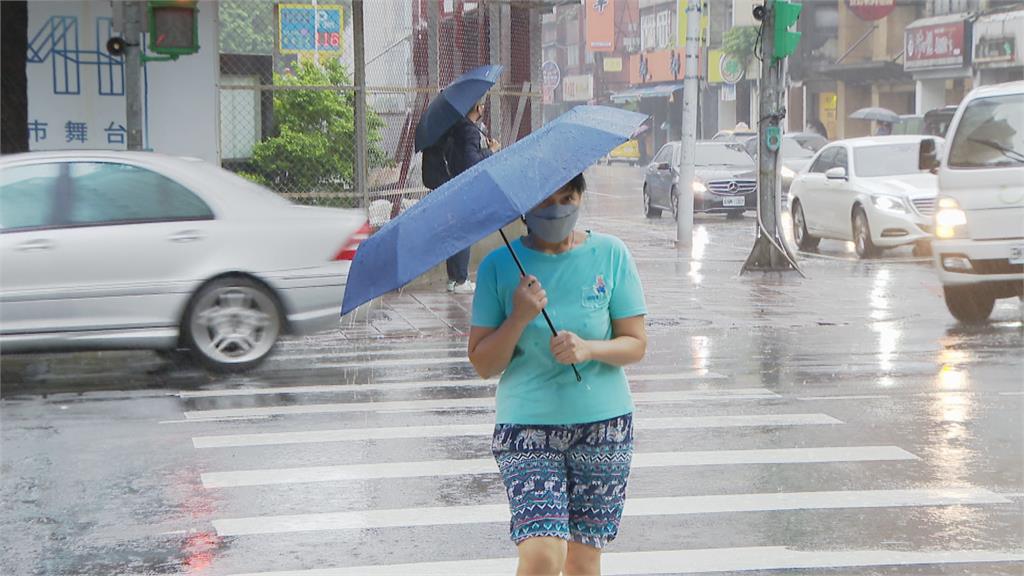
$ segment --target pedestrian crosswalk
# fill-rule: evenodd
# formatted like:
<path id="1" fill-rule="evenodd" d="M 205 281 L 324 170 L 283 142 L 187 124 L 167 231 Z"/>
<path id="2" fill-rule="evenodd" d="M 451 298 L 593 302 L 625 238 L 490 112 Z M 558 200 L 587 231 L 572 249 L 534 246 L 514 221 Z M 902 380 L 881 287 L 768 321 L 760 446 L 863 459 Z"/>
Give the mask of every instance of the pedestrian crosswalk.
<path id="1" fill-rule="evenodd" d="M 508 506 L 494 461 L 485 454 L 493 426 L 493 380 L 424 378 L 412 371 L 405 380 L 377 381 L 371 377 L 345 384 L 271 386 L 248 380 L 232 388 L 179 392 L 185 424 L 197 428 L 188 435 L 203 464 L 196 480 L 217 502 L 241 501 L 212 517 L 212 529 L 234 547 L 244 548 L 248 539 L 258 543 L 222 573 L 264 576 L 512 574 L 515 569 L 515 551 L 507 538 Z M 858 434 L 864 424 L 823 412 L 806 412 L 798 400 L 765 388 L 735 387 L 725 375 L 706 371 L 652 370 L 631 375 L 636 405 L 636 450 L 620 538 L 604 552 L 603 574 L 662 574 L 733 573 L 841 568 L 869 572 L 877 566 L 1024 566 L 1024 549 L 900 546 L 875 533 L 876 519 L 897 510 L 949 511 L 923 515 L 921 522 L 940 521 L 976 510 L 1017 511 L 1016 497 L 979 486 L 928 481 L 893 484 L 872 481 L 873 470 L 928 465 L 927 456 L 908 446 L 866 441 Z M 289 553 L 301 540 L 349 542 L 352 534 L 403 534 L 419 528 L 446 531 L 463 543 L 456 560 L 413 542 L 397 560 L 386 550 L 350 550 L 340 545 L 334 563 Z M 816 515 L 843 515 L 846 510 L 858 512 L 841 518 L 863 526 L 863 545 L 811 546 L 789 529 L 773 529 L 779 517 L 794 522 Z M 737 533 L 724 542 L 677 539 L 673 546 L 642 546 L 643 540 L 621 536 L 655 529 L 688 532 L 692 522 L 721 522 L 724 534 Z M 664 477 L 697 478 L 704 472 L 730 478 L 725 484 L 666 485 Z M 439 354 L 456 346 L 430 346 L 404 365 L 431 366 Z M 818 478 L 800 488 L 774 481 L 773 472 L 799 482 L 803 470 L 814 470 Z M 303 505 L 275 505 L 277 495 L 300 493 Z M 414 501 L 397 497 L 419 488 L 427 495 Z M 244 503 L 256 493 L 261 500 L 254 511 Z M 440 442 L 445 444 L 444 458 L 429 449 Z M 771 440 L 758 446 L 745 441 L 753 436 Z M 395 490 L 395 503 L 379 496 Z M 473 547 L 483 534 L 488 545 Z M 760 527 L 752 531 L 740 529 L 750 523 Z M 339 506 L 338 493 L 350 495 Z"/>

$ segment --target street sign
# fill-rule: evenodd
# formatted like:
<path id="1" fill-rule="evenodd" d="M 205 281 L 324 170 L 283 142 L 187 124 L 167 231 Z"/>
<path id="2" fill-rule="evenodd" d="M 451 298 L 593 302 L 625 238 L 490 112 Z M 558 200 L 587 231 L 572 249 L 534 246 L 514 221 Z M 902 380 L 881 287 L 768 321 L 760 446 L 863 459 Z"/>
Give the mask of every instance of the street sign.
<path id="1" fill-rule="evenodd" d="M 319 52 L 341 53 L 343 41 L 343 7 L 339 5 L 279 4 L 279 52 L 283 54 L 295 54 Z"/>

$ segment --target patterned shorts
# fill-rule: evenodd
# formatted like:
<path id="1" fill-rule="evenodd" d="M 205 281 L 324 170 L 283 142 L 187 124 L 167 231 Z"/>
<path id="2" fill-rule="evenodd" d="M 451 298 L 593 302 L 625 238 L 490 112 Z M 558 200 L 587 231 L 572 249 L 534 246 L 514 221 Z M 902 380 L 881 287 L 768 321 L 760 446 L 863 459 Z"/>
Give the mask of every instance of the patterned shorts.
<path id="1" fill-rule="evenodd" d="M 492 442 L 492 449 L 505 485 L 511 509 L 510 537 L 517 545 L 530 537 L 557 537 L 601 549 L 616 537 L 622 513 L 633 448 L 632 414 L 592 423 L 568 425 L 534 425 L 496 424 Z"/>

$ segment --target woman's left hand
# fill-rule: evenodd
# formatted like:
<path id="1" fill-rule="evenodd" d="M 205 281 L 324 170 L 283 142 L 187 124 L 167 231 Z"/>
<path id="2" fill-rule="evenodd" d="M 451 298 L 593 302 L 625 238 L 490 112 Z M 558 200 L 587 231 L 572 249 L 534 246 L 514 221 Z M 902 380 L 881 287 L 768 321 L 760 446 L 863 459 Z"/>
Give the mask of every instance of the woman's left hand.
<path id="1" fill-rule="evenodd" d="M 591 351 L 587 342 L 574 333 L 567 331 L 560 331 L 557 336 L 553 336 L 550 341 L 550 348 L 553 355 L 557 361 L 563 364 L 580 364 L 591 360 Z"/>

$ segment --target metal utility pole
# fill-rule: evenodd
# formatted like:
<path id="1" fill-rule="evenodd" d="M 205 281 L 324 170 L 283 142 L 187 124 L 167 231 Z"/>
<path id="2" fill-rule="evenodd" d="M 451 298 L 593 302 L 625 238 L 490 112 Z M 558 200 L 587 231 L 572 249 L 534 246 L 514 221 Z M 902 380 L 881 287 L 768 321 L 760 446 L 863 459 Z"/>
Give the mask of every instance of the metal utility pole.
<path id="1" fill-rule="evenodd" d="M 686 8 L 687 24 L 686 28 L 685 63 L 680 159 L 678 168 L 679 178 L 677 193 L 677 250 L 687 252 L 692 248 L 693 210 L 693 184 L 695 173 L 696 131 L 697 120 L 699 44 L 702 4 L 703 0 L 688 0 Z"/>
<path id="2" fill-rule="evenodd" d="M 367 179 L 367 149 L 368 145 L 366 117 L 367 113 L 366 103 L 365 52 L 365 45 L 363 0 L 352 0 L 352 16 L 353 36 L 355 99 L 354 105 L 355 121 L 356 154 L 355 163 L 355 180 L 356 192 L 362 203 L 363 208 L 368 208 L 369 202 Z"/>
<path id="3" fill-rule="evenodd" d="M 785 47 L 776 46 L 776 26 L 782 26 L 783 34 L 795 34 L 783 32 L 788 27 L 785 16 L 788 16 L 788 7 L 795 7 L 796 13 L 792 18 L 794 23 L 801 6 L 775 0 L 766 0 L 762 14 L 761 48 L 762 64 L 760 81 L 758 135 L 758 180 L 757 233 L 754 246 L 740 273 L 753 270 L 768 271 L 780 271 L 799 270 L 793 254 L 784 239 L 781 224 L 781 204 L 780 200 L 781 184 L 778 165 L 782 134 L 780 123 L 785 114 L 784 99 L 784 58 L 787 53 Z M 783 19 L 777 22 L 779 5 L 785 5 L 787 9 Z M 796 40 L 789 40 L 794 48 Z"/>
<path id="4" fill-rule="evenodd" d="M 124 54 L 125 62 L 124 70 L 126 111 L 127 150 L 143 150 L 142 89 L 141 77 L 142 73 L 141 48 L 143 25 L 143 3 L 137 0 L 123 1 L 124 27 L 123 31 L 125 42 Z"/>

